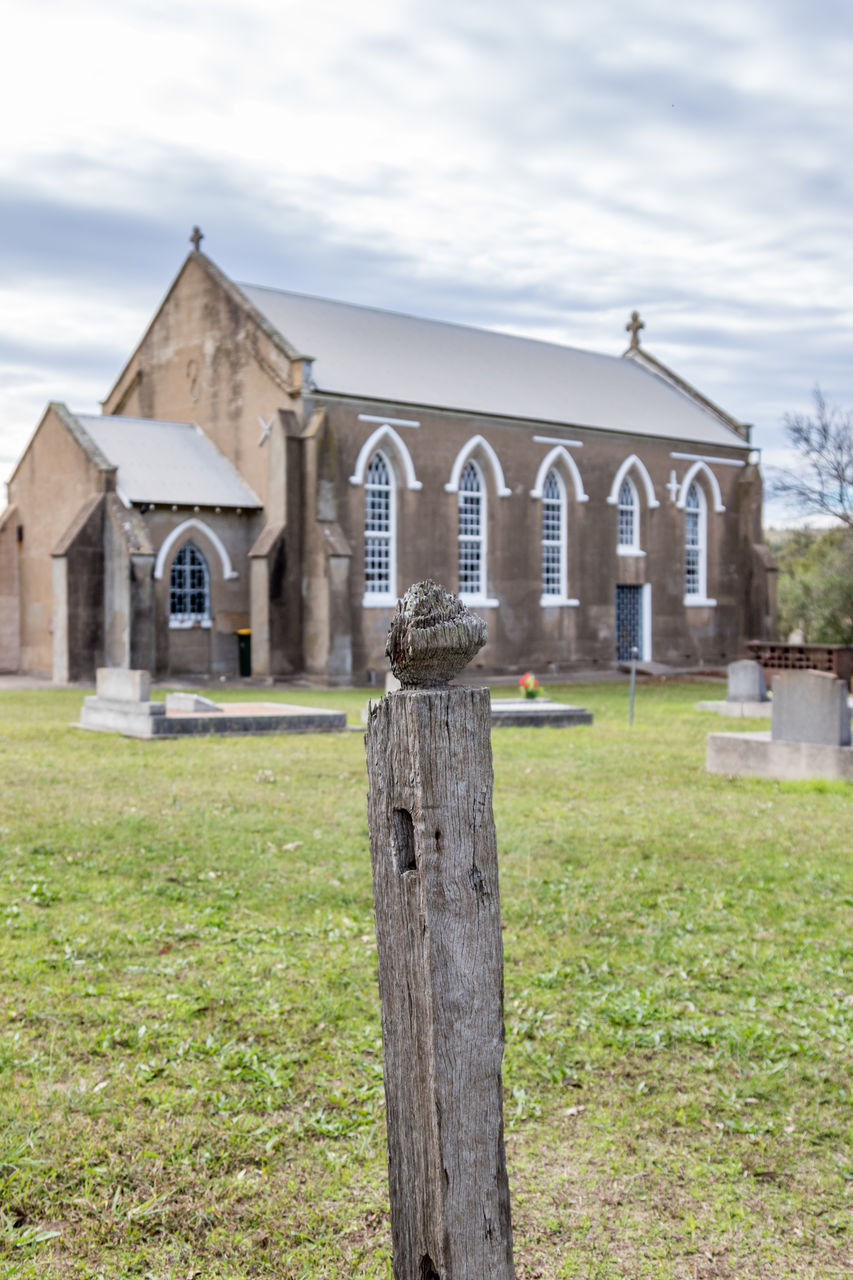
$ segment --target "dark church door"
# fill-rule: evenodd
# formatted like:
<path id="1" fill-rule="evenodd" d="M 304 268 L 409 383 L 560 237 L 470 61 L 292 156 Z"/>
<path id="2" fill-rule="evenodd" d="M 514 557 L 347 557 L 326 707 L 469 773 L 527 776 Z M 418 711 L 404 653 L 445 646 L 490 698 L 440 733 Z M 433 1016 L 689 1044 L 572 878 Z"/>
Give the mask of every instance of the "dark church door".
<path id="1" fill-rule="evenodd" d="M 616 662 L 629 662 L 632 657 L 632 650 L 635 646 L 639 655 L 643 654 L 642 618 L 642 585 L 617 585 L 615 605 L 616 629 Z"/>

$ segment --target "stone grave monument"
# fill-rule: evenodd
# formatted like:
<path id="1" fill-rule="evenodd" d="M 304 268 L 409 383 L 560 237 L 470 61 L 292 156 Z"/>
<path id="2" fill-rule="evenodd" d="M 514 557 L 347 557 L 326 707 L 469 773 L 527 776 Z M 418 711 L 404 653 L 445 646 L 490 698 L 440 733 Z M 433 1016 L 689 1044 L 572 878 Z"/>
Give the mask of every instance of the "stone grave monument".
<path id="1" fill-rule="evenodd" d="M 757 661 L 750 659 L 744 659 L 729 664 L 727 668 L 728 684 L 728 691 L 726 700 L 699 702 L 696 709 L 739 718 L 756 718 L 769 717 L 771 705 L 767 692 L 763 669 Z"/>
<path id="2" fill-rule="evenodd" d="M 96 675 L 96 695 L 85 697 L 78 727 L 88 730 L 117 733 L 131 737 L 147 739 L 203 734 L 238 735 L 277 732 L 322 732 L 346 730 L 346 714 L 339 711 L 297 706 L 275 702 L 249 702 L 220 704 L 192 692 L 167 693 L 165 703 L 150 701 L 150 676 L 147 671 L 119 668 L 98 668 Z"/>
<path id="3" fill-rule="evenodd" d="M 712 733 L 707 737 L 707 772 L 790 780 L 816 778 L 853 779 L 853 748 L 851 744 L 850 709 L 846 682 L 829 673 L 809 670 L 791 670 L 778 673 L 774 676 L 771 731 L 754 733 Z"/>

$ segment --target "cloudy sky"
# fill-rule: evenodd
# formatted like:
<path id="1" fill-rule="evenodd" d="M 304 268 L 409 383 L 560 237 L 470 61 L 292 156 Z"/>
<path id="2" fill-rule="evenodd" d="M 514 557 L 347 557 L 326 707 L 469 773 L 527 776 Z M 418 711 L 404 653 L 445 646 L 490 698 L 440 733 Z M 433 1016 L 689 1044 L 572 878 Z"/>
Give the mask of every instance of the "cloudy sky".
<path id="1" fill-rule="evenodd" d="M 807 409 L 816 383 L 831 400 L 853 408 L 853 5 L 843 0 L 595 0 L 362 0 L 205 0 L 0 0 L 4 21 L 0 82 L 0 474 L 7 475 L 50 398 L 83 412 L 95 409 L 138 339 L 183 259 L 194 222 L 205 230 L 204 249 L 232 278 L 528 334 L 618 355 L 631 309 L 642 311 L 647 348 L 736 416 L 753 423 L 766 464 L 784 460 L 782 414 Z"/>

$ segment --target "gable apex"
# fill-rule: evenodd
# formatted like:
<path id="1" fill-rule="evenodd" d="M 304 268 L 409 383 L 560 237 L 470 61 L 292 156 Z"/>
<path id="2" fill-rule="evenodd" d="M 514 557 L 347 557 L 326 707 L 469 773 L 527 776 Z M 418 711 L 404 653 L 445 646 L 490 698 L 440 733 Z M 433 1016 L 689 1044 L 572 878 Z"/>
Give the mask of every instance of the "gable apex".
<path id="1" fill-rule="evenodd" d="M 138 381 L 142 376 L 136 365 L 138 355 L 190 270 L 199 268 L 226 297 L 250 318 L 277 349 L 292 363 L 304 361 L 310 363 L 312 357 L 298 350 L 279 329 L 275 327 L 238 285 L 231 281 L 208 256 L 195 248 L 187 255 L 149 322 L 101 403 L 103 405 L 114 402 L 113 412 L 120 412 L 133 388 L 131 381 L 124 385 L 129 373 Z"/>
<path id="2" fill-rule="evenodd" d="M 8 478 L 6 482 L 7 488 L 12 485 L 44 426 L 48 418 L 52 415 L 57 419 L 82 450 L 89 462 L 107 476 L 114 475 L 116 471 L 115 465 L 107 458 L 76 415 L 71 412 L 62 401 L 50 401 Z"/>
<path id="3" fill-rule="evenodd" d="M 706 411 L 713 415 L 749 444 L 750 436 L 750 425 L 732 417 L 680 376 L 638 344 L 633 341 L 623 353 L 622 358 L 633 362 L 648 372 L 664 381 L 689 398 Z"/>

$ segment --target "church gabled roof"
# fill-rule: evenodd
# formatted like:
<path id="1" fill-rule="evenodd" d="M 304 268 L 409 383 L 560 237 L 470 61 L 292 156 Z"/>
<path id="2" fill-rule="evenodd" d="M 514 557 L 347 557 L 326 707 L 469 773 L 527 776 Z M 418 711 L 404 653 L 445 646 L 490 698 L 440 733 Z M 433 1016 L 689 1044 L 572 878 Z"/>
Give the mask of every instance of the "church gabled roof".
<path id="1" fill-rule="evenodd" d="M 640 362 L 499 332 L 422 318 L 246 284 L 236 286 L 269 327 L 312 362 L 312 382 L 319 392 L 376 400 L 675 439 L 695 444 L 746 447 L 735 422 L 708 401 Z"/>
<path id="2" fill-rule="evenodd" d="M 114 416 L 72 415 L 100 453 L 117 469 L 116 492 L 126 502 L 170 505 L 254 509 L 263 504 L 230 463 L 196 424 Z"/>

